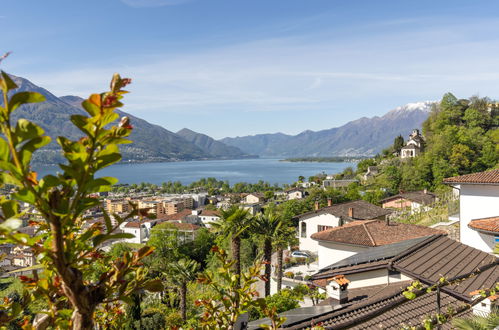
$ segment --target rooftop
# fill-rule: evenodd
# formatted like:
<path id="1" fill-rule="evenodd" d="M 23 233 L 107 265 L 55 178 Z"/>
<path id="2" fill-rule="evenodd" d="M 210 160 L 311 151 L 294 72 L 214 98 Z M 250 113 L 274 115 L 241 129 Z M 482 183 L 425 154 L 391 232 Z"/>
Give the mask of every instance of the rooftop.
<path id="1" fill-rule="evenodd" d="M 444 231 L 439 230 L 423 226 L 400 223 L 392 221 L 389 223 L 383 220 L 374 220 L 370 221 L 356 221 L 337 227 L 315 233 L 310 237 L 316 240 L 373 247 L 391 244 L 411 239 L 433 235 L 444 234 Z"/>
<path id="2" fill-rule="evenodd" d="M 392 211 L 385 209 L 375 205 L 363 200 L 354 201 L 337 204 L 312 211 L 299 215 L 298 218 L 302 220 L 313 217 L 317 215 L 326 213 L 334 215 L 334 216 L 352 220 L 369 220 L 384 216 L 390 214 Z M 349 210 L 351 207 L 353 210 L 353 217 L 349 217 Z"/>
<path id="3" fill-rule="evenodd" d="M 468 225 L 471 228 L 475 230 L 490 233 L 499 233 L 499 216 L 495 217 L 492 217 L 472 220 Z"/>
<path id="4" fill-rule="evenodd" d="M 455 183 L 460 184 L 499 184 L 499 168 L 494 170 L 480 172 L 459 176 L 447 178 L 443 180 L 444 183 L 451 184 Z"/>
<path id="5" fill-rule="evenodd" d="M 404 199 L 421 204 L 426 204 L 424 205 L 430 204 L 434 202 L 436 198 L 436 196 L 434 193 L 422 191 L 413 191 L 415 192 L 411 192 L 401 193 L 384 199 L 380 202 L 383 203 L 388 202 L 397 199 Z"/>

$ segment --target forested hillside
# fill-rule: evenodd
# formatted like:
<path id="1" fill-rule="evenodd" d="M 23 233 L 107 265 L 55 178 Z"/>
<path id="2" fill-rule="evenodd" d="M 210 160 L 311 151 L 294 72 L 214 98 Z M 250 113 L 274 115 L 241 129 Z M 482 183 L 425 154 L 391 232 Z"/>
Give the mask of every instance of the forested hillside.
<path id="1" fill-rule="evenodd" d="M 404 190 L 415 190 L 424 188 L 437 189 L 442 186 L 442 180 L 447 177 L 482 171 L 498 167 L 499 157 L 499 105 L 486 98 L 472 97 L 468 99 L 459 99 L 450 93 L 446 93 L 440 102 L 434 106 L 428 118 L 423 124 L 423 134 L 427 143 L 423 154 L 415 158 L 402 160 L 393 154 L 400 146 L 399 142 L 374 159 L 365 161 L 360 164 L 360 170 L 368 165 L 380 165 L 381 173 L 376 179 L 378 184 L 388 187 L 393 191 Z"/>

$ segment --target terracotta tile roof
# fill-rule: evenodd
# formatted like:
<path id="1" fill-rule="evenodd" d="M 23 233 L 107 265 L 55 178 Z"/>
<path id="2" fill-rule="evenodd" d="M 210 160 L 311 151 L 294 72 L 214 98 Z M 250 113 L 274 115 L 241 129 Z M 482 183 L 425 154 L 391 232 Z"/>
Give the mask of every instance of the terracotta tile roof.
<path id="1" fill-rule="evenodd" d="M 349 284 L 351 282 L 343 275 L 337 275 L 332 278 L 332 280 L 339 284 L 341 286 Z"/>
<path id="2" fill-rule="evenodd" d="M 331 214 L 337 217 L 341 217 L 346 219 L 355 220 L 369 220 L 384 216 L 393 212 L 375 205 L 363 200 L 356 200 L 358 201 L 344 202 L 346 203 L 335 204 L 331 206 L 322 208 L 318 210 L 307 212 L 296 217 L 301 220 L 313 217 L 317 215 L 324 214 Z M 351 207 L 353 210 L 353 217 L 349 217 L 349 210 Z"/>
<path id="3" fill-rule="evenodd" d="M 138 222 L 127 222 L 129 223 L 125 224 L 125 227 L 128 228 L 140 228 L 140 223 Z"/>
<path id="4" fill-rule="evenodd" d="M 479 219 L 474 219 L 467 225 L 471 228 L 478 231 L 483 231 L 493 233 L 499 233 L 499 216 L 495 217 L 494 217 Z"/>
<path id="5" fill-rule="evenodd" d="M 169 215 L 161 214 L 163 215 L 158 215 L 158 219 L 161 220 L 167 220 L 165 221 L 174 220 L 182 220 L 187 216 L 192 215 L 192 210 L 188 209 L 185 209 L 177 213 Z"/>
<path id="6" fill-rule="evenodd" d="M 396 243 L 402 241 L 427 236 L 441 234 L 445 234 L 444 231 L 422 226 L 393 222 L 388 223 L 382 220 L 373 220 L 371 221 L 355 221 L 351 223 L 319 232 L 312 235 L 311 238 L 315 240 L 374 247 L 378 246 Z"/>
<path id="7" fill-rule="evenodd" d="M 220 212 L 216 210 L 211 210 L 203 209 L 201 212 L 201 216 L 215 216 L 220 217 Z"/>
<path id="8" fill-rule="evenodd" d="M 413 192 L 401 193 L 381 200 L 381 203 L 383 203 L 391 201 L 397 199 L 404 199 L 421 204 L 428 205 L 426 204 L 431 204 L 436 201 L 436 196 L 434 193 L 421 191 L 415 191 Z"/>
<path id="9" fill-rule="evenodd" d="M 451 184 L 454 183 L 461 183 L 465 184 L 467 183 L 474 184 L 472 183 L 485 184 L 499 184 L 499 169 L 491 170 L 490 171 L 480 172 L 459 176 L 447 178 L 442 181 L 445 183 Z"/>

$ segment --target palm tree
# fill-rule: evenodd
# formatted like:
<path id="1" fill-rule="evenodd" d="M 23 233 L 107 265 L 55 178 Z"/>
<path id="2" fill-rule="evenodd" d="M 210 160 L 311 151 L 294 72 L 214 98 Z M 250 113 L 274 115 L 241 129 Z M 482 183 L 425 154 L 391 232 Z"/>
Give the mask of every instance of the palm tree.
<path id="1" fill-rule="evenodd" d="M 250 219 L 249 212 L 236 206 L 233 206 L 227 210 L 221 210 L 221 216 L 219 220 L 211 224 L 215 232 L 223 237 L 230 237 L 231 241 L 231 249 L 234 262 L 234 271 L 239 279 L 241 272 L 241 260 L 240 255 L 241 239 L 243 235 L 249 227 L 250 223 Z"/>
<path id="2" fill-rule="evenodd" d="M 452 325 L 456 328 L 460 330 L 479 330 L 496 329 L 499 325 L 499 314 L 498 310 L 491 311 L 487 316 L 482 316 L 474 315 L 468 318 L 457 318 L 452 321 Z"/>
<path id="3" fill-rule="evenodd" d="M 283 223 L 283 218 L 272 208 L 268 208 L 264 214 L 259 214 L 254 220 L 252 224 L 252 232 L 256 234 L 263 239 L 263 249 L 265 268 L 265 276 L 266 280 L 265 285 L 265 296 L 270 296 L 270 286 L 271 268 L 272 244 L 275 238 L 276 238 Z"/>
<path id="4" fill-rule="evenodd" d="M 296 229 L 288 223 L 290 222 L 283 219 L 283 224 L 279 228 L 273 239 L 273 243 L 276 250 L 277 258 L 277 267 L 276 271 L 277 277 L 277 292 L 281 291 L 282 286 L 283 270 L 283 250 L 287 248 L 296 244 L 298 240 L 296 236 Z"/>
<path id="5" fill-rule="evenodd" d="M 189 259 L 181 259 L 171 264 L 170 263 L 168 272 L 169 278 L 168 278 L 179 290 L 181 315 L 184 322 L 186 321 L 186 308 L 187 286 L 188 283 L 196 279 L 200 266 L 196 261 Z"/>

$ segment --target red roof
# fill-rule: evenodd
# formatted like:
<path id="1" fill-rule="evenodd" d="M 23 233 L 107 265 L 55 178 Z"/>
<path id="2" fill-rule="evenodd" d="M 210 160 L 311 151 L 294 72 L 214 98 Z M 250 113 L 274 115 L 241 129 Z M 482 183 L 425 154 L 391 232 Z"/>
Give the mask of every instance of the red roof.
<path id="1" fill-rule="evenodd" d="M 125 226 L 125 227 L 130 228 L 140 228 L 140 223 L 138 222 L 128 222 Z"/>
<path id="2" fill-rule="evenodd" d="M 158 219 L 163 220 L 182 220 L 187 216 L 192 214 L 192 210 L 188 209 L 185 209 L 177 213 L 169 215 L 162 215 L 164 214 L 158 215 Z"/>
<path id="3" fill-rule="evenodd" d="M 447 178 L 442 181 L 445 183 L 450 183 L 448 184 L 457 183 L 467 183 L 474 184 L 472 183 L 485 184 L 499 184 L 499 169 L 498 169 L 488 171 L 475 173 L 459 176 Z"/>
<path id="4" fill-rule="evenodd" d="M 395 243 L 411 239 L 427 236 L 446 233 L 443 231 L 423 226 L 393 222 L 388 225 L 386 221 L 374 220 L 370 221 L 356 221 L 337 227 L 319 232 L 312 235 L 311 238 L 322 241 L 328 241 L 340 243 L 374 247 L 384 245 Z"/>
<path id="5" fill-rule="evenodd" d="M 495 217 L 492 217 L 480 219 L 475 219 L 471 221 L 468 225 L 470 228 L 479 231 L 485 231 L 490 232 L 499 233 L 499 216 Z"/>
<path id="6" fill-rule="evenodd" d="M 201 212 L 201 215 L 204 216 L 215 216 L 220 217 L 220 213 L 218 211 L 214 210 L 203 209 Z"/>

